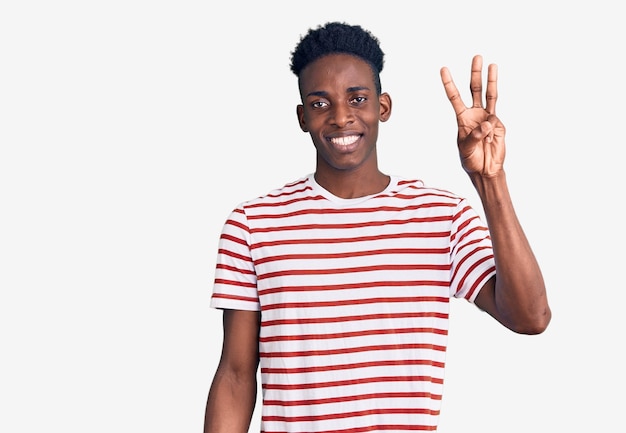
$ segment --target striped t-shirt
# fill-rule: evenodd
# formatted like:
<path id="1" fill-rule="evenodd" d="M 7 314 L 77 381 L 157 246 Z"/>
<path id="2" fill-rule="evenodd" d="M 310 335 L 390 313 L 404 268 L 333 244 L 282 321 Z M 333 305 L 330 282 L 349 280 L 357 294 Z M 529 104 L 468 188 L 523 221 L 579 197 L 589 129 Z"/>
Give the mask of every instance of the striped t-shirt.
<path id="1" fill-rule="evenodd" d="M 482 285 L 496 272 L 489 232 L 476 213 L 465 200 L 447 191 L 425 187 L 423 182 L 392 177 L 389 185 L 382 193 L 354 199 L 342 199 L 325 190 L 310 175 L 237 207 L 226 221 L 220 240 L 211 306 L 220 309 L 261 310 L 260 361 L 263 400 L 261 432 L 395 432 L 436 430 L 441 403 L 448 329 L 449 298 L 453 296 L 473 302 Z"/>

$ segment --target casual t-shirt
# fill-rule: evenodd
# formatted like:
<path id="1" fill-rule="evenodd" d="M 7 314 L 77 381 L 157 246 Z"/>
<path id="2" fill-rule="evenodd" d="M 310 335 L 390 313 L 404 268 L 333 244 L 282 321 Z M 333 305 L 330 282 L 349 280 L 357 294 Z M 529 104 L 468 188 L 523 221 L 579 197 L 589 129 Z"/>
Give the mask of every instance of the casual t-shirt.
<path id="1" fill-rule="evenodd" d="M 260 360 L 263 399 L 262 432 L 368 432 L 435 431 L 440 410 L 444 374 L 450 296 L 473 301 L 484 283 L 496 273 L 489 231 L 467 201 L 447 191 L 426 187 L 421 181 L 392 177 L 389 186 L 379 194 L 353 199 L 342 199 L 325 190 L 309 175 L 259 198 L 240 204 L 226 221 L 220 240 L 211 306 L 216 308 L 261 311 Z"/>

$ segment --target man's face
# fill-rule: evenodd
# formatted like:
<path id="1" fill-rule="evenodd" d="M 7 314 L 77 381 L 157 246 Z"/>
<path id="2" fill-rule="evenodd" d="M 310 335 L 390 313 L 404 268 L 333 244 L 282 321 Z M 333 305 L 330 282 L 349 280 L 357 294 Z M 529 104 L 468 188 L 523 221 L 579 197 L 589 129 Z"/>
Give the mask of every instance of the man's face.
<path id="1" fill-rule="evenodd" d="M 391 112 L 391 101 L 387 94 L 377 95 L 372 70 L 364 60 L 348 54 L 331 54 L 323 57 L 310 64 L 300 74 L 300 88 L 302 104 L 297 107 L 298 120 L 303 131 L 309 132 L 317 151 L 317 171 L 321 170 L 328 174 L 338 171 L 361 169 L 377 169 L 376 152 L 375 153 L 379 121 L 387 121 Z"/>

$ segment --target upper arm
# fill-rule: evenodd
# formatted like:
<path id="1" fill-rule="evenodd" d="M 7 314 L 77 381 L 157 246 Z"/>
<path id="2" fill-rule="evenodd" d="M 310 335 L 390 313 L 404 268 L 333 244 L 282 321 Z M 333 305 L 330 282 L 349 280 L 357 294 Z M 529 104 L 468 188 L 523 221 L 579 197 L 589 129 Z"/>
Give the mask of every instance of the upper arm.
<path id="1" fill-rule="evenodd" d="M 504 325 L 503 318 L 499 317 L 498 309 L 497 308 L 495 298 L 495 275 L 487 280 L 477 295 L 474 301 L 475 305 L 482 310 L 488 313 L 498 321 Z"/>
<path id="2" fill-rule="evenodd" d="M 228 370 L 238 374 L 256 374 L 259 360 L 259 352 L 258 345 L 259 341 L 260 315 L 260 311 L 249 311 L 225 309 L 223 312 L 223 339 L 222 354 L 220 359 L 219 368 Z"/>
<path id="3" fill-rule="evenodd" d="M 486 282 L 475 298 L 474 303 L 482 310 L 486 312 L 507 328 L 517 333 L 528 334 L 532 335 L 542 333 L 546 328 L 551 316 L 550 310 L 545 301 L 545 297 L 533 300 L 514 298 L 511 300 L 503 301 L 501 300 L 507 296 L 502 294 L 504 289 L 496 287 L 496 276 L 494 275 Z M 534 311 L 539 311 L 539 313 L 534 313 Z"/>

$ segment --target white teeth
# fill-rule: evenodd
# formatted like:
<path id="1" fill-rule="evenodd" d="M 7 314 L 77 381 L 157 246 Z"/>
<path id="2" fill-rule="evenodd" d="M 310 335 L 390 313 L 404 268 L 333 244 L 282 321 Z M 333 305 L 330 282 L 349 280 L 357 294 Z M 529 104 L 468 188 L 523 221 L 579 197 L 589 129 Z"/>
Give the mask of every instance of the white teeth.
<path id="1" fill-rule="evenodd" d="M 333 138 L 329 141 L 336 145 L 347 146 L 357 141 L 359 137 L 358 135 L 352 135 L 354 136 L 341 137 Z"/>

